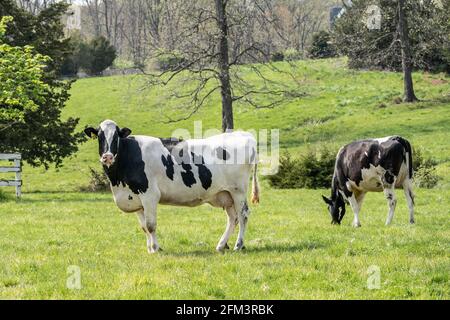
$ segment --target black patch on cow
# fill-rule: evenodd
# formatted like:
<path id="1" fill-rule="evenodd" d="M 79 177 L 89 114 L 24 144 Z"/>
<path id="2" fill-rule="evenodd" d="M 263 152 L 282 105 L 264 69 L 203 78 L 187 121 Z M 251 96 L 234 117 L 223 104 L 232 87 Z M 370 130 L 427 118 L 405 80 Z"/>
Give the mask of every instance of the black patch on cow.
<path id="1" fill-rule="evenodd" d="M 186 172 L 181 172 L 181 176 L 184 184 L 188 187 L 191 188 L 192 185 L 196 184 L 196 180 L 192 171 L 192 166 L 189 164 L 181 163 L 182 167 L 185 171 Z"/>
<path id="2" fill-rule="evenodd" d="M 172 152 L 172 149 L 176 146 L 181 142 L 183 141 L 182 139 L 172 138 L 160 138 L 160 140 L 164 146 L 165 148 L 169 150 L 169 152 Z"/>
<path id="3" fill-rule="evenodd" d="M 229 152 L 221 147 L 219 147 L 215 150 L 216 152 L 217 159 L 218 158 L 222 160 L 226 160 L 225 161 L 230 159 L 230 155 Z"/>
<path id="4" fill-rule="evenodd" d="M 130 194 L 128 197 L 128 200 L 133 200 L 133 198 Z"/>
<path id="5" fill-rule="evenodd" d="M 395 179 L 395 177 L 391 172 L 387 171 L 386 170 L 384 177 L 387 184 L 393 184 Z"/>
<path id="6" fill-rule="evenodd" d="M 160 138 L 160 140 L 165 148 L 172 154 L 173 159 L 175 164 L 181 164 L 182 162 L 186 163 L 190 163 L 190 161 L 187 150 L 188 146 L 187 142 L 182 140 L 183 139 L 171 138 Z M 186 158 L 183 157 L 186 155 Z"/>
<path id="7" fill-rule="evenodd" d="M 174 177 L 174 162 L 173 162 L 171 154 L 170 153 L 166 156 L 162 155 L 161 158 L 161 160 L 163 164 L 166 168 L 166 175 L 169 179 L 173 181 Z"/>
<path id="8" fill-rule="evenodd" d="M 247 202 L 246 203 L 245 201 L 242 209 L 242 213 L 245 215 L 247 214 L 249 210 Z"/>
<path id="9" fill-rule="evenodd" d="M 200 179 L 203 188 L 206 190 L 211 186 L 212 182 L 212 174 L 210 170 L 205 166 L 205 162 L 203 156 L 199 155 L 194 154 L 196 153 L 191 152 L 193 162 L 198 168 L 199 179 Z"/>
<path id="10" fill-rule="evenodd" d="M 142 158 L 142 154 L 141 149 L 137 141 L 132 137 L 120 139 L 119 143 L 118 150 L 114 164 L 108 168 L 109 167 L 104 166 L 104 170 L 113 186 L 118 186 L 122 183 L 122 186 L 127 186 L 131 189 L 133 193 L 137 194 L 146 192 L 148 188 L 149 182 L 145 173 L 145 164 Z"/>
<path id="11" fill-rule="evenodd" d="M 391 139 L 396 141 L 400 143 L 404 148 L 406 153 L 408 153 L 408 158 L 409 166 L 408 170 L 409 174 L 409 178 L 412 179 L 413 177 L 413 168 L 412 153 L 412 149 L 411 145 L 408 140 L 405 139 L 399 136 L 393 136 Z"/>

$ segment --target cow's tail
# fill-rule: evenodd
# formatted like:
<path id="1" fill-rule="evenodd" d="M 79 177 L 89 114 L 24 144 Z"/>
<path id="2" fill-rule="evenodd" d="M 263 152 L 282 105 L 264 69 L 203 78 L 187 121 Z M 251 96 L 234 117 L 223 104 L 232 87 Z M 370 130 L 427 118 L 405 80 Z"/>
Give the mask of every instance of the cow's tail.
<path id="1" fill-rule="evenodd" d="M 252 192 L 251 201 L 254 205 L 255 204 L 259 203 L 259 191 L 260 191 L 258 179 L 257 174 L 257 163 L 255 163 L 254 166 L 254 170 L 252 180 Z"/>
<path id="2" fill-rule="evenodd" d="M 412 153 L 412 149 L 411 145 L 408 140 L 405 139 L 401 137 L 398 136 L 394 138 L 404 147 L 406 152 L 408 155 L 408 162 L 409 178 L 412 179 L 413 177 L 413 166 Z"/>

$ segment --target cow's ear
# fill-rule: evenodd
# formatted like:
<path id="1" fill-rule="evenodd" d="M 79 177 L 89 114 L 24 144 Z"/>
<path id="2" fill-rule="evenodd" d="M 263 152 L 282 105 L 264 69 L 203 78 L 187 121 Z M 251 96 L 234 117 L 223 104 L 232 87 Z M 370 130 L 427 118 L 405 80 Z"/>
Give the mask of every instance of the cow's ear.
<path id="1" fill-rule="evenodd" d="M 124 127 L 126 128 L 122 128 L 119 132 L 119 134 L 120 138 L 124 138 L 128 137 L 131 133 L 132 132 L 131 129 Z"/>
<path id="2" fill-rule="evenodd" d="M 332 203 L 332 201 L 326 197 L 322 195 L 322 197 L 325 203 L 329 205 L 333 204 Z"/>
<path id="3" fill-rule="evenodd" d="M 98 130 L 92 127 L 87 127 L 89 128 L 84 129 L 85 134 L 89 137 L 94 139 L 97 138 L 98 134 Z"/>

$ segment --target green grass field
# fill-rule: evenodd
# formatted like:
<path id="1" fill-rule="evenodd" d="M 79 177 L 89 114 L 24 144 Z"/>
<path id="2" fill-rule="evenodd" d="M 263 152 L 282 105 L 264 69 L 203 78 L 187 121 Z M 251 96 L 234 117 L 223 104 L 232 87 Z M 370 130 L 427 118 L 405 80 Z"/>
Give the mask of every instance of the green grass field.
<path id="1" fill-rule="evenodd" d="M 349 211 L 341 226 L 332 226 L 320 194 L 329 194 L 328 190 L 274 190 L 262 179 L 261 204 L 252 206 L 245 251 L 217 254 L 214 249 L 225 227 L 226 217 L 222 210 L 209 207 L 187 208 L 160 206 L 158 213 L 158 238 L 164 251 L 154 255 L 147 254 L 144 236 L 134 214 L 122 214 L 114 204 L 110 193 L 83 193 L 78 190 L 89 183 L 89 167 L 99 168 L 96 141 L 87 141 L 59 170 L 24 167 L 24 193 L 22 201 L 12 199 L 13 190 L 2 188 L 0 196 L 0 299 L 11 299 L 238 299 L 450 299 L 450 79 L 442 75 L 414 74 L 417 92 L 422 102 L 411 105 L 393 103 L 402 91 L 402 76 L 396 73 L 347 70 L 344 59 L 298 62 L 295 72 L 301 80 L 299 90 L 306 95 L 273 109 L 259 110 L 239 105 L 235 107 L 236 126 L 243 129 L 280 129 L 281 148 L 297 155 L 309 147 L 318 148 L 324 145 L 335 148 L 356 139 L 397 134 L 404 136 L 439 162 L 437 170 L 442 179 L 434 190 L 416 189 L 416 225 L 410 226 L 403 192 L 397 191 L 399 201 L 392 226 L 383 226 L 388 208 L 382 194 L 371 193 L 366 198 L 361 214 L 362 229 L 351 228 L 352 215 Z M 193 131 L 193 121 L 202 120 L 203 129 L 220 128 L 220 99 L 215 95 L 193 119 L 164 125 L 162 114 L 182 112 L 176 102 L 166 97 L 171 88 L 138 91 L 143 79 L 138 76 L 80 79 L 73 86 L 71 99 L 63 115 L 80 117 L 80 130 L 86 125 L 96 125 L 107 117 L 132 129 L 134 133 L 167 137 L 178 127 Z M 81 273 L 81 289 L 69 289 L 66 284 L 72 277 L 70 266 L 77 266 Z M 379 268 L 380 287 L 370 290 L 367 283 L 374 279 L 373 267 Z"/>

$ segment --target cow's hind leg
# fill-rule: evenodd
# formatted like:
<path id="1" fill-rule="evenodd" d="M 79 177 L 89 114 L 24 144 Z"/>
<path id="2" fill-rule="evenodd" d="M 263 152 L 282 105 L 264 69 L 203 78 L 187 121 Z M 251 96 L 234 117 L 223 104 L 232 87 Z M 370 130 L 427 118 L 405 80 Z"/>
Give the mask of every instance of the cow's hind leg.
<path id="1" fill-rule="evenodd" d="M 410 224 L 414 224 L 415 223 L 414 212 L 414 204 L 415 206 L 414 199 L 414 194 L 412 188 L 412 183 L 410 179 L 406 179 L 404 183 L 403 182 L 403 187 L 409 210 L 409 218 Z"/>
<path id="2" fill-rule="evenodd" d="M 250 212 L 248 206 L 245 193 L 232 194 L 235 209 L 239 223 L 239 234 L 235 244 L 234 250 L 239 250 L 244 249 L 244 239 L 248 218 Z"/>
<path id="3" fill-rule="evenodd" d="M 395 195 L 394 188 L 395 182 L 394 184 L 385 186 L 384 188 L 384 192 L 389 208 L 388 217 L 387 215 L 386 225 L 387 225 L 391 224 L 394 214 L 397 202 L 396 196 Z"/>
<path id="4" fill-rule="evenodd" d="M 227 243 L 231 235 L 234 231 L 237 221 L 236 210 L 235 212 L 234 206 L 232 206 L 226 208 L 225 207 L 228 218 L 226 229 L 219 242 L 216 248 L 217 252 L 221 252 L 225 249 L 229 248 Z"/>

